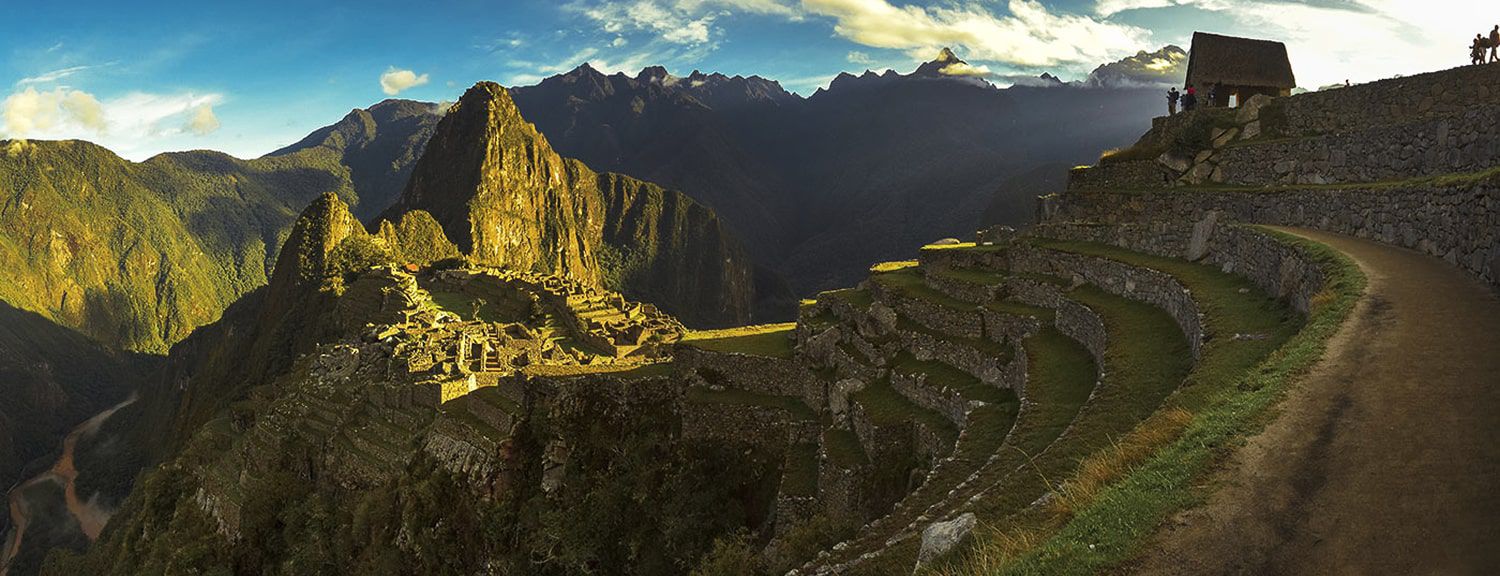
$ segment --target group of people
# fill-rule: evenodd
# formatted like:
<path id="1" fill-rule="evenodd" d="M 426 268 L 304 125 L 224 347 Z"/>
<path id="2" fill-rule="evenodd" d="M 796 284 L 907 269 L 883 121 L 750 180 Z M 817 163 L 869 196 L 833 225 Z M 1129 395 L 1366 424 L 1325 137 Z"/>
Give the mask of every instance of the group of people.
<path id="1" fill-rule="evenodd" d="M 1199 101 L 1198 91 L 1193 84 L 1188 84 L 1184 93 L 1180 92 L 1174 87 L 1169 89 L 1167 95 L 1170 115 L 1176 115 L 1180 101 L 1183 112 L 1190 111 L 1198 107 Z M 1217 99 L 1217 85 L 1210 85 L 1205 106 L 1213 106 Z"/>
<path id="2" fill-rule="evenodd" d="M 1487 38 L 1482 34 L 1476 35 L 1471 46 L 1471 63 L 1476 65 L 1488 62 L 1500 62 L 1500 25 L 1496 25 L 1491 31 Z M 1488 57 L 1485 56 L 1488 49 Z"/>

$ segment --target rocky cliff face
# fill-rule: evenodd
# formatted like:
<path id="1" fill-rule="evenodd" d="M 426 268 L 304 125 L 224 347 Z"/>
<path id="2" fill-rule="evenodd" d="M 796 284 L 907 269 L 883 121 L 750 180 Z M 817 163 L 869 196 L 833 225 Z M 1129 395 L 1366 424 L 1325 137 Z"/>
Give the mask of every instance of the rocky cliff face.
<path id="1" fill-rule="evenodd" d="M 559 155 L 533 125 L 525 120 L 505 89 L 493 83 L 481 83 L 470 89 L 441 122 L 400 199 L 384 215 L 392 222 L 417 211 L 427 213 L 464 255 L 481 264 L 565 275 L 586 283 L 614 288 L 633 298 L 649 301 L 695 325 L 724 325 L 749 322 L 758 300 L 755 268 L 738 243 L 725 232 L 714 212 L 673 191 L 616 174 L 597 174 L 582 163 Z M 777 296 L 775 281 L 761 284 L 761 296 Z"/>
<path id="2" fill-rule="evenodd" d="M 424 210 L 432 215 L 459 249 L 480 263 L 526 270 L 540 270 L 564 274 L 592 283 L 598 283 L 599 273 L 594 246 L 602 225 L 598 195 L 592 173 L 579 162 L 564 160 L 517 110 L 503 88 L 493 83 L 480 83 L 466 92 L 437 128 L 400 199 L 386 213 L 392 220 L 410 210 Z"/>

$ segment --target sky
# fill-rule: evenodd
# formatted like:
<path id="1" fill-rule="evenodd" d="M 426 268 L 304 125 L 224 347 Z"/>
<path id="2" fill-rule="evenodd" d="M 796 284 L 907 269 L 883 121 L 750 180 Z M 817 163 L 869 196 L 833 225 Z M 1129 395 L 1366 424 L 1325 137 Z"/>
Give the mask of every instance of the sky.
<path id="1" fill-rule="evenodd" d="M 167 150 L 212 149 L 251 159 L 286 145 L 350 112 L 392 97 L 432 101 L 454 100 L 478 80 L 525 86 L 585 63 L 608 73 L 661 64 L 677 76 L 696 71 L 765 76 L 807 96 L 842 71 L 910 71 L 948 45 L 979 73 L 998 79 L 1049 72 L 1066 80 L 1083 79 L 1095 66 L 1172 44 L 1188 49 L 1193 30 L 1286 41 L 1300 86 L 1311 89 L 1348 80 L 1356 83 L 1465 65 L 1469 40 L 1500 22 L 1500 2 L 1489 0 L 949 0 L 922 2 L 895 0 L 594 0 L 298 1 L 0 0 L 0 5 L 26 4 L 0 25 L 0 138 L 85 139 L 107 146 L 128 159 L 139 160 Z"/>

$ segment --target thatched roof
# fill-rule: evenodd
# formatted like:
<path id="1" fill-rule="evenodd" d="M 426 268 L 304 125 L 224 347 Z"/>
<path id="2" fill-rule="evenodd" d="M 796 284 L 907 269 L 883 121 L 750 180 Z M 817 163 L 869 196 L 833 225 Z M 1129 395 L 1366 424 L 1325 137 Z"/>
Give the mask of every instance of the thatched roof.
<path id="1" fill-rule="evenodd" d="M 1189 57 L 1187 83 L 1200 87 L 1216 83 L 1227 85 L 1269 87 L 1288 89 L 1296 87 L 1296 82 L 1284 44 L 1280 42 L 1225 36 L 1200 32 L 1195 32 Z"/>

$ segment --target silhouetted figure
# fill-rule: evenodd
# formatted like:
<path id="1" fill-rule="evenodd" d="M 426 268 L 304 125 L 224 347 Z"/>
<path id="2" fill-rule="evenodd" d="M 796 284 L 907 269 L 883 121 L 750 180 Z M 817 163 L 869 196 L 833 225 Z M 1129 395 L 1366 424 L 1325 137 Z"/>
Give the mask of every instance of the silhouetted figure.
<path id="1" fill-rule="evenodd" d="M 1178 103 L 1182 96 L 1174 86 L 1167 91 L 1167 98 L 1169 106 L 1169 115 L 1175 115 L 1177 112 Z"/>
<path id="2" fill-rule="evenodd" d="M 1214 107 L 1218 105 L 1217 95 L 1218 85 L 1216 84 L 1209 87 L 1207 102 L 1206 107 Z"/>
<path id="3" fill-rule="evenodd" d="M 1485 38 L 1481 34 L 1477 34 L 1471 45 L 1471 64 L 1476 65 L 1484 63 L 1485 57 L 1485 50 L 1487 42 Z"/>
<path id="4" fill-rule="evenodd" d="M 1489 62 L 1500 62 L 1500 25 L 1496 25 L 1491 31 L 1488 44 L 1490 49 Z"/>
<path id="5" fill-rule="evenodd" d="M 1184 112 L 1190 111 L 1196 108 L 1197 100 L 1197 93 L 1196 88 L 1190 84 L 1187 87 L 1186 92 L 1182 97 L 1182 107 Z"/>

